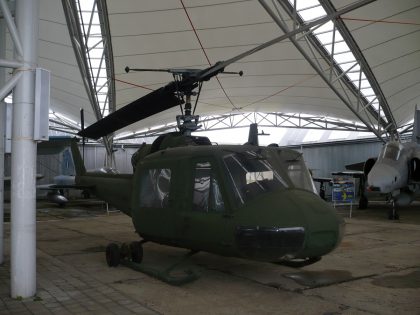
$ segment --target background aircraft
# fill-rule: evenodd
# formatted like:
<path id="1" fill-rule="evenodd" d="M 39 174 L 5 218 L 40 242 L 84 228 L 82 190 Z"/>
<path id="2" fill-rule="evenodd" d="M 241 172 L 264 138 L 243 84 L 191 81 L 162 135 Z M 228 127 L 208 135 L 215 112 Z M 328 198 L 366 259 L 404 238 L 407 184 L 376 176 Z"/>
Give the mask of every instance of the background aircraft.
<path id="1" fill-rule="evenodd" d="M 51 202 L 56 204 L 61 207 L 68 203 L 68 196 L 65 192 L 71 189 L 82 190 L 84 198 L 88 198 L 90 194 L 89 189 L 91 187 L 76 185 L 75 180 L 75 175 L 57 174 L 48 184 L 37 184 L 36 186 L 38 199 L 46 199 Z M 67 148 L 69 148 L 72 138 L 66 137 L 51 137 L 49 141 L 39 143 L 37 148 L 38 156 L 43 155 L 57 155 Z M 4 198 L 6 202 L 10 200 L 11 179 L 9 176 L 5 176 L 4 181 Z M 44 174 L 36 174 L 36 178 L 37 182 L 44 178 Z M 106 172 L 101 169 L 95 171 Z M 40 172 L 43 172 L 42 166 L 41 168 Z"/>
<path id="2" fill-rule="evenodd" d="M 377 194 L 384 195 L 388 201 L 393 205 L 389 212 L 389 219 L 400 219 L 396 207 L 409 205 L 420 192 L 420 147 L 419 143 L 420 139 L 419 133 L 420 129 L 420 110 L 416 109 L 414 117 L 414 128 L 412 141 L 404 143 L 396 140 L 392 140 L 385 144 L 377 159 L 371 158 L 364 163 L 363 169 L 364 173 L 367 178 L 366 190 L 365 194 L 361 196 L 360 208 L 366 208 L 368 203 L 368 197 Z"/>

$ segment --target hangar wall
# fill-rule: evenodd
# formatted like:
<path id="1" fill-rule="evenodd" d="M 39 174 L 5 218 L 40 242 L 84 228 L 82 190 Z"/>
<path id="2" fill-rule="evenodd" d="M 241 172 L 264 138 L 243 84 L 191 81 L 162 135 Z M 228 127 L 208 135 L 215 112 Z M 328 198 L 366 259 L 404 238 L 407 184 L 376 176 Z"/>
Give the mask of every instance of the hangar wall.
<path id="1" fill-rule="evenodd" d="M 306 144 L 298 146 L 288 146 L 288 147 L 302 152 L 305 160 L 309 168 L 313 170 L 314 176 L 321 177 L 331 177 L 331 172 L 341 171 L 345 171 L 345 165 L 366 161 L 368 158 L 377 157 L 383 145 L 382 142 L 374 140 L 358 140 L 354 141 Z"/>
<path id="2" fill-rule="evenodd" d="M 326 143 L 317 143 L 289 146 L 288 147 L 303 153 L 304 158 L 309 168 L 313 170 L 314 176 L 321 177 L 330 177 L 332 172 L 345 170 L 345 165 L 364 161 L 371 157 L 376 157 L 382 147 L 382 143 L 374 140 L 353 141 Z M 59 154 L 47 155 L 38 155 L 37 162 L 37 174 L 41 174 L 45 177 L 38 181 L 38 184 L 52 183 L 54 177 L 60 174 L 69 175 L 74 174 L 74 168 L 69 149 L 66 149 Z M 99 145 L 86 145 L 85 150 L 85 165 L 88 170 L 97 169 L 103 167 L 105 159 L 105 148 Z M 131 147 L 118 148 L 115 152 L 115 158 L 116 166 L 120 173 L 132 173 L 131 157 L 138 148 Z M 6 176 L 10 176 L 10 155 L 6 155 Z"/>
<path id="3" fill-rule="evenodd" d="M 45 177 L 37 181 L 37 184 L 44 184 L 53 183 L 54 176 L 61 175 L 74 175 L 74 167 L 70 151 L 69 149 L 66 149 L 59 154 L 37 155 L 37 174 L 41 174 Z M 103 167 L 105 159 L 105 148 L 98 145 L 93 146 L 87 145 L 85 148 L 85 164 L 87 170 L 94 170 Z M 122 173 L 132 173 L 131 160 L 131 155 L 138 149 L 130 147 L 122 149 L 120 148 L 115 151 L 115 158 L 117 169 Z M 10 176 L 10 154 L 7 153 L 5 161 L 5 176 Z"/>

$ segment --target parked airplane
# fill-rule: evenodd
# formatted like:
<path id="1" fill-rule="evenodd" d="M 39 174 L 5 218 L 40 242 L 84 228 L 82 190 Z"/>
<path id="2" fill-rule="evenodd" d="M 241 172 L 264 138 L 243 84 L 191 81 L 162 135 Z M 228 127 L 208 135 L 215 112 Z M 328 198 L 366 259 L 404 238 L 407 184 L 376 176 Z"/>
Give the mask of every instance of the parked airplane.
<path id="1" fill-rule="evenodd" d="M 409 205 L 420 192 L 420 146 L 418 142 L 420 139 L 419 135 L 420 111 L 416 109 L 415 114 L 413 135 L 412 142 L 402 143 L 396 140 L 392 140 L 385 144 L 377 159 L 368 159 L 364 164 L 364 172 L 367 177 L 366 196 L 361 197 L 366 199 L 361 201 L 362 208 L 367 206 L 367 198 L 375 192 L 386 196 L 387 200 L 392 203 L 392 208 L 389 212 L 389 219 L 394 220 L 400 219 L 396 207 Z"/>
<path id="2" fill-rule="evenodd" d="M 75 184 L 75 176 L 69 175 L 58 175 L 53 178 L 53 183 L 51 184 L 37 185 L 37 189 L 44 191 L 48 191 L 46 195 L 47 200 L 51 202 L 55 203 L 61 207 L 65 206 L 68 202 L 68 198 L 64 194 L 64 190 L 67 189 L 73 188 Z"/>
<path id="3" fill-rule="evenodd" d="M 37 197 L 44 198 L 51 202 L 56 204 L 61 207 L 68 203 L 68 199 L 65 195 L 65 190 L 73 189 L 82 190 L 83 197 L 88 198 L 90 194 L 90 186 L 86 186 L 76 185 L 74 175 L 65 175 L 69 172 L 67 168 L 60 171 L 64 173 L 58 175 L 53 178 L 52 182 L 45 184 L 37 184 L 36 187 L 38 191 Z M 65 149 L 70 147 L 71 138 L 67 137 L 51 137 L 50 141 L 44 142 L 38 144 L 38 155 L 52 155 L 59 154 Z M 10 201 L 10 195 L 11 179 L 9 176 L 5 176 L 4 181 L 4 200 Z M 107 169 L 102 168 L 94 171 L 102 173 L 106 173 L 111 172 Z M 44 174 L 36 174 L 36 181 L 40 180 L 44 178 Z M 44 193 L 40 193 L 40 191 L 44 191 Z M 71 158 L 70 152 L 69 155 Z M 72 172 L 71 168 L 70 172 Z"/>

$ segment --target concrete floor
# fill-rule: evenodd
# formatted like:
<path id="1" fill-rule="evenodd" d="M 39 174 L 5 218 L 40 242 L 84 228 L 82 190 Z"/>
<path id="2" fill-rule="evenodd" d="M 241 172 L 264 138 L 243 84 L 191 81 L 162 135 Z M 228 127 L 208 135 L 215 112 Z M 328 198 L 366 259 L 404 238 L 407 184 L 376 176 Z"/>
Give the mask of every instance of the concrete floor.
<path id="1" fill-rule="evenodd" d="M 189 262 L 190 267 L 200 272 L 201 277 L 194 282 L 178 287 L 169 285 L 151 277 L 123 266 L 112 268 L 107 267 L 104 256 L 104 248 L 110 242 L 128 242 L 137 239 L 129 217 L 119 213 L 106 214 L 100 203 L 92 202 L 89 208 L 76 203 L 71 204 L 65 209 L 53 209 L 49 204 L 40 205 L 38 212 L 37 248 L 38 260 L 38 290 L 37 297 L 21 301 L 10 298 L 10 266 L 8 246 L 9 240 L 9 226 L 6 222 L 6 262 L 0 269 L 0 314 L 197 314 L 420 314 L 420 204 L 401 211 L 401 220 L 397 222 L 388 222 L 384 204 L 373 205 L 369 211 L 354 210 L 352 219 L 347 219 L 346 235 L 340 247 L 316 264 L 299 269 L 201 253 L 192 257 Z M 185 250 L 145 243 L 145 264 L 162 266 L 168 265 L 183 254 Z M 347 217 L 348 208 L 341 208 L 337 210 Z"/>

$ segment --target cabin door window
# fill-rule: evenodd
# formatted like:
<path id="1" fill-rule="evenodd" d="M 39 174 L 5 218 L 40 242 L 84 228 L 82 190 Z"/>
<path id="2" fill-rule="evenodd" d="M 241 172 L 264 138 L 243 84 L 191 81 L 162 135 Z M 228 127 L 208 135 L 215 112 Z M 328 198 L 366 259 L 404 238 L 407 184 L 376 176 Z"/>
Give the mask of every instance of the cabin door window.
<path id="1" fill-rule="evenodd" d="M 210 212 L 218 212 L 224 210 L 224 204 L 218 182 L 212 171 L 212 167 L 210 162 L 203 162 L 199 163 L 196 163 L 195 168 L 194 182 L 193 195 L 193 211 Z"/>
<path id="2" fill-rule="evenodd" d="M 149 169 L 142 173 L 140 180 L 141 182 L 140 203 L 140 207 L 160 208 L 164 208 L 168 207 L 169 196 L 170 192 L 171 170 L 166 168 L 164 169 Z"/>

